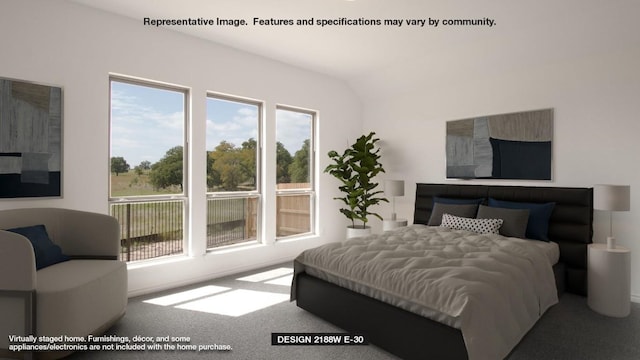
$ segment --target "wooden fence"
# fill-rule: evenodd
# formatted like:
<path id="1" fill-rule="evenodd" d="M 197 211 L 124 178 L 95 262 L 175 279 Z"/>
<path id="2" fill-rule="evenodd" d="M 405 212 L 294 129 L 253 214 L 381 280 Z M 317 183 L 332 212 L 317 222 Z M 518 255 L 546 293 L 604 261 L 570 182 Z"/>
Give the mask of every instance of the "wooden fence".
<path id="1" fill-rule="evenodd" d="M 289 194 L 281 193 L 277 196 L 276 203 L 277 214 L 276 225 L 277 231 L 276 236 L 281 237 L 307 233 L 311 231 L 311 194 Z M 286 183 L 277 185 L 278 190 L 295 189 L 305 189 L 309 188 L 309 183 Z"/>

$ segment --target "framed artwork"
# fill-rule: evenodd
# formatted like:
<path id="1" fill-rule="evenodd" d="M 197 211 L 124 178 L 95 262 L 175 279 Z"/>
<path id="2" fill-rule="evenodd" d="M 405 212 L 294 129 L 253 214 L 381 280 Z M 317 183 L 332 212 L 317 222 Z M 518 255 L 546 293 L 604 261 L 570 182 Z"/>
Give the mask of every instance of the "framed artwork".
<path id="1" fill-rule="evenodd" d="M 0 198 L 57 197 L 61 197 L 62 157 L 62 91 L 60 87 L 49 86 L 9 79 L 0 78 Z"/>
<path id="2" fill-rule="evenodd" d="M 552 154 L 553 117 L 553 109 L 539 110 L 487 116 L 451 121 L 446 122 L 446 168 L 447 178 L 470 179 L 508 179 L 551 180 L 552 176 L 551 166 Z"/>

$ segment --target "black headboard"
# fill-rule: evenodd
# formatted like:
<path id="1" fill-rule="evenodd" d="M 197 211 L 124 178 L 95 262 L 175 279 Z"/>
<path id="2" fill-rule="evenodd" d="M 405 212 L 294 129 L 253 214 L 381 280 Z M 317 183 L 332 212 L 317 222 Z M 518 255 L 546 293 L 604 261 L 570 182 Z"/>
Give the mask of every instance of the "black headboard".
<path id="1" fill-rule="evenodd" d="M 593 230 L 593 188 L 545 187 L 482 185 L 434 184 L 417 183 L 414 216 L 414 224 L 427 224 L 433 207 L 433 197 L 438 196 L 454 198 L 493 198 L 501 200 L 542 203 L 547 202 L 556 202 L 555 207 L 550 219 L 549 232 L 549 238 L 560 245 L 560 261 L 566 265 L 566 291 L 583 295 L 587 295 L 587 245 L 592 242 Z"/>

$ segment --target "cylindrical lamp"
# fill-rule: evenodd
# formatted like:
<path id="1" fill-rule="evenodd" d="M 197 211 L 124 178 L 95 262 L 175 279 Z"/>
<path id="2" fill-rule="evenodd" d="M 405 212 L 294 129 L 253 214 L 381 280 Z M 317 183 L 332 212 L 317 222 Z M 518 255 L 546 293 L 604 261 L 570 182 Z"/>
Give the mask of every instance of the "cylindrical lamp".
<path id="1" fill-rule="evenodd" d="M 610 228 L 609 235 L 607 239 L 607 247 L 611 249 L 615 247 L 615 238 L 613 237 L 612 224 L 612 211 L 630 211 L 630 185 L 617 185 L 599 184 L 594 186 L 594 209 L 597 210 L 609 211 L 609 216 Z"/>
<path id="2" fill-rule="evenodd" d="M 384 192 L 386 196 L 392 197 L 392 201 L 393 211 L 391 215 L 391 220 L 396 220 L 395 203 L 395 197 L 400 196 L 404 196 L 404 180 L 385 180 L 384 187 Z"/>

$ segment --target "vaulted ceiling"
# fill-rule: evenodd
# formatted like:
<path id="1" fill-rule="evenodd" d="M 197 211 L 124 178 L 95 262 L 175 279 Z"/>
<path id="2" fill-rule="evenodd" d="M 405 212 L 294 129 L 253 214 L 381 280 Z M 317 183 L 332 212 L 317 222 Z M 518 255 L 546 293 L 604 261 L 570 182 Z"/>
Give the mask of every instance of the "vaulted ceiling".
<path id="1" fill-rule="evenodd" d="M 173 30 L 342 79 L 363 97 L 378 97 L 399 89 L 415 88 L 426 82 L 441 81 L 447 70 L 472 74 L 480 69 L 500 69 L 526 66 L 532 63 L 560 61 L 569 54 L 573 57 L 596 51 L 614 50 L 617 45 L 637 41 L 637 34 L 627 30 L 627 24 L 636 22 L 638 6 L 636 1 L 614 0 L 606 2 L 598 0 L 532 1 L 490 0 L 191 0 L 70 0 L 74 2 L 135 19 L 141 23 L 145 17 L 160 19 L 202 18 L 206 19 L 245 20 L 246 26 L 171 26 Z M 314 25 L 270 25 L 271 20 L 312 20 Z M 479 25 L 456 26 L 443 24 L 443 20 L 481 20 Z M 337 22 L 356 21 L 359 25 L 317 25 L 324 20 Z M 407 20 L 428 20 L 424 26 L 407 24 Z M 401 26 L 384 24 L 384 20 L 403 20 Z M 381 21 L 381 25 L 364 25 L 368 20 Z M 439 21 L 437 28 L 428 24 L 429 18 Z M 262 24 L 254 22 L 254 18 L 265 20 Z"/>

